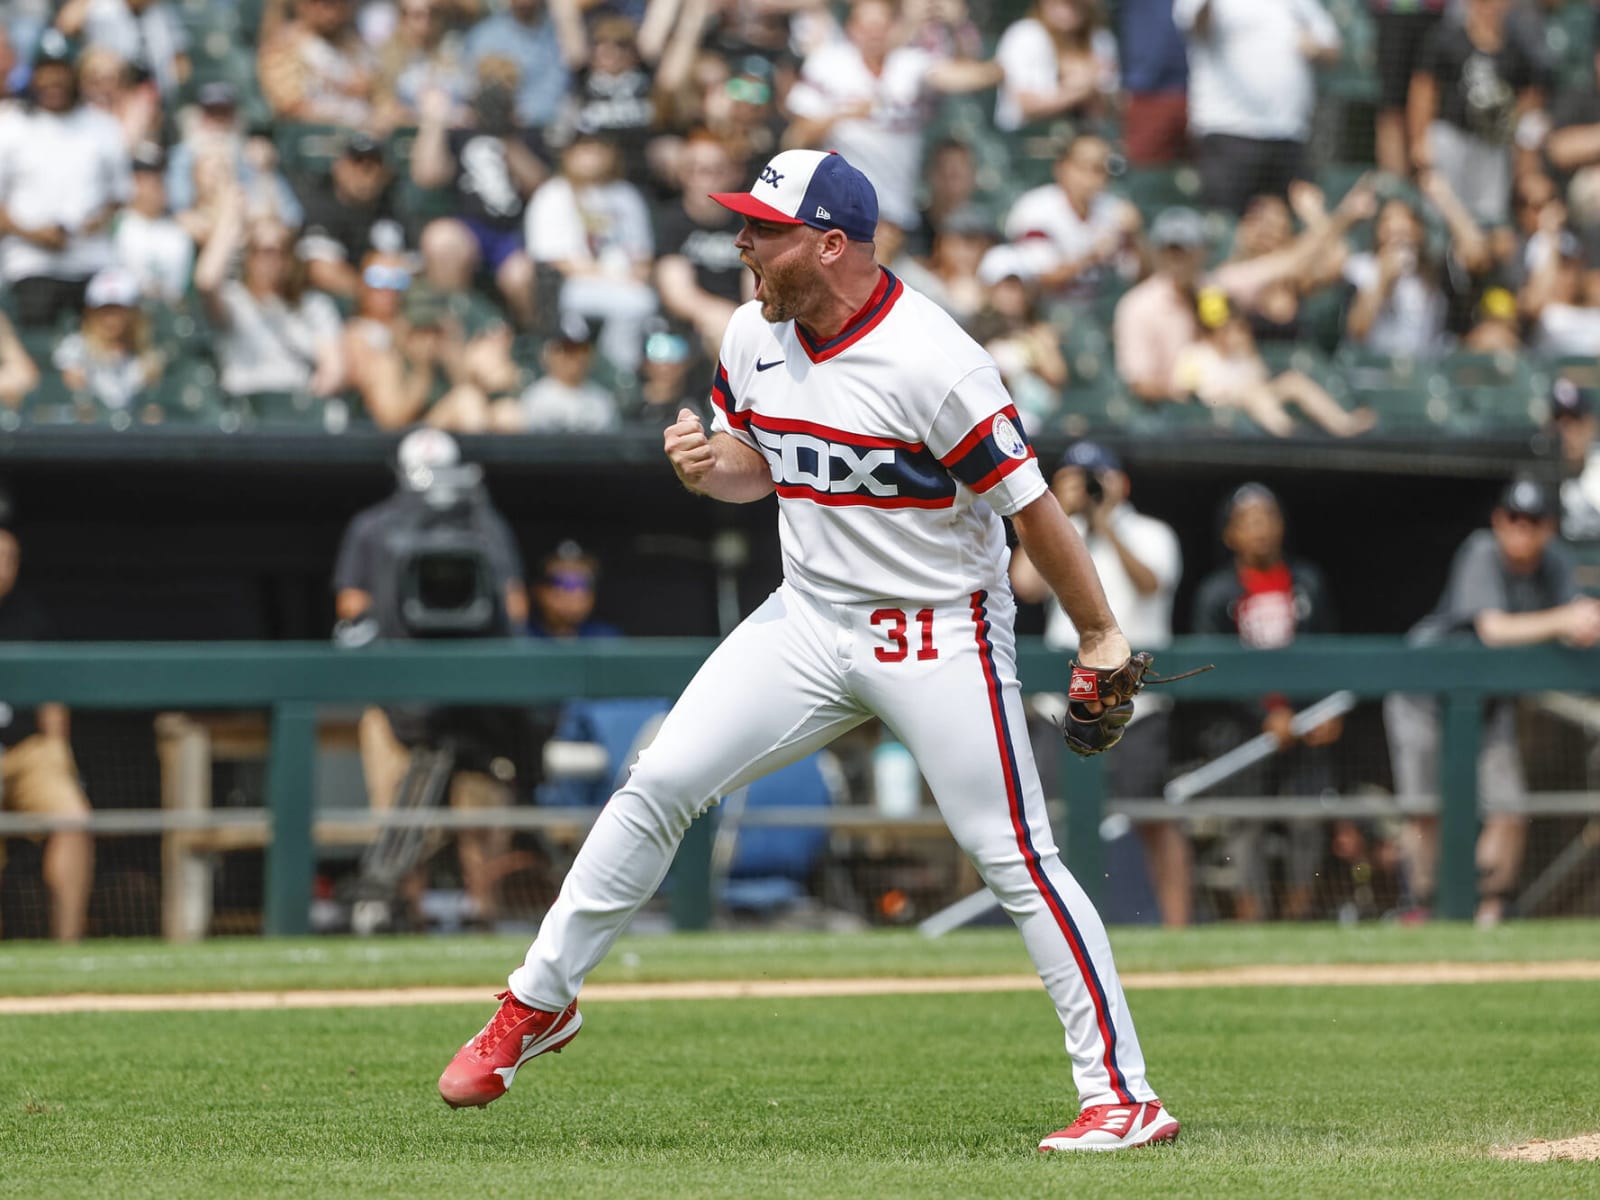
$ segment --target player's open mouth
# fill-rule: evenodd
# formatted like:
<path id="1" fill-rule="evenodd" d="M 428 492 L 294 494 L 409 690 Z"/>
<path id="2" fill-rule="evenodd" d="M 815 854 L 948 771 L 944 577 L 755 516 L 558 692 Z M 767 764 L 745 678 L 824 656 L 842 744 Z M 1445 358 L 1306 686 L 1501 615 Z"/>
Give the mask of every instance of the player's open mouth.
<path id="1" fill-rule="evenodd" d="M 755 281 L 755 286 L 753 296 L 757 299 L 762 298 L 763 288 L 763 275 L 753 262 L 741 258 L 741 262 L 751 271 Z"/>

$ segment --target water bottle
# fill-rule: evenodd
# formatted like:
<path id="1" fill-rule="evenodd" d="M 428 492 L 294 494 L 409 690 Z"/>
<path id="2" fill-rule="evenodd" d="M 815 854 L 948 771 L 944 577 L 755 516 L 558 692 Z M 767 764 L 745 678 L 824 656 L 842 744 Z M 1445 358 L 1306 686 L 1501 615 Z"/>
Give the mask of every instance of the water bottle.
<path id="1" fill-rule="evenodd" d="M 921 806 L 921 777 L 913 756 L 905 745 L 893 738 L 885 738 L 876 749 L 873 759 L 874 792 L 878 809 L 885 817 L 906 817 L 914 815 Z"/>

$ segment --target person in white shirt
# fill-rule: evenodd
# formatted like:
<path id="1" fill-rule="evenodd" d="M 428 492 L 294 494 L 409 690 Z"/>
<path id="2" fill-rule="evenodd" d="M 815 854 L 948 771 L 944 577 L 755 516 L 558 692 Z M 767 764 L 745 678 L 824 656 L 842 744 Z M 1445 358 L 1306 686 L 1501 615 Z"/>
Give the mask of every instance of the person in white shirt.
<path id="1" fill-rule="evenodd" d="M 1103 24 L 1093 0 L 1036 0 L 1028 15 L 1008 26 L 996 46 L 995 59 L 1005 72 L 996 100 L 994 122 L 997 129 L 1007 132 L 1058 117 L 1090 117 L 1100 115 L 1118 91 L 1120 74 L 1116 38 Z"/>
<path id="2" fill-rule="evenodd" d="M 18 325 L 36 327 L 52 324 L 63 315 L 80 311 L 89 277 L 116 260 L 108 226 L 131 189 L 129 156 L 116 120 L 79 102 L 70 47 L 58 31 L 48 30 L 35 53 L 29 105 L 0 111 L 0 277 L 12 289 Z"/>
<path id="3" fill-rule="evenodd" d="M 169 104 L 189 75 L 188 34 L 172 7 L 160 0 L 67 0 L 56 17 L 56 28 L 69 37 L 80 37 L 84 45 L 109 49 L 155 84 Z"/>
<path id="4" fill-rule="evenodd" d="M 195 256 L 195 246 L 188 233 L 168 212 L 164 174 L 166 157 L 158 146 L 149 145 L 138 148 L 133 156 L 132 199 L 116 220 L 114 239 L 118 260 L 138 278 L 145 298 L 168 304 L 181 304 L 190 282 Z"/>
<path id="5" fill-rule="evenodd" d="M 826 148 L 846 156 L 876 183 L 882 223 L 906 230 L 917 228 L 916 184 L 920 177 L 926 130 L 936 96 L 980 90 L 998 85 L 1004 73 L 998 63 L 938 58 L 923 49 L 897 43 L 896 11 L 888 0 L 855 0 L 845 26 L 845 39 L 821 47 L 804 60 L 799 81 L 789 90 L 786 105 L 793 122 L 783 137 L 784 148 Z M 881 246 L 895 238 L 880 225 L 876 238 Z"/>
<path id="6" fill-rule="evenodd" d="M 1068 448 L 1052 478 L 1051 491 L 1083 537 L 1112 606 L 1132 642 L 1157 649 L 1171 644 L 1174 595 L 1183 570 L 1178 536 L 1168 524 L 1137 511 L 1129 501 L 1130 481 L 1116 455 L 1096 443 L 1081 440 Z M 1123 742 L 1132 753 L 1107 759 L 1109 795 L 1121 799 L 1153 799 L 1162 795 L 1169 762 L 1171 698 L 1147 691 L 1135 699 L 1135 715 Z M 1176 821 L 1143 823 L 1136 826 L 1146 851 L 1149 875 L 1162 923 L 1170 928 L 1189 925 L 1192 914 L 1192 853 L 1183 827 Z M 1045 641 L 1054 650 L 1076 651 L 1079 634 L 1023 548 L 1014 550 L 1010 568 L 1013 591 L 1026 602 L 1048 601 Z"/>
<path id="7" fill-rule="evenodd" d="M 1559 377 L 1553 382 L 1550 398 L 1550 429 L 1559 445 L 1563 479 L 1560 489 L 1560 535 L 1565 542 L 1585 542 L 1591 546 L 1600 541 L 1600 445 L 1596 442 L 1600 431 L 1600 418 L 1596 417 L 1593 393 L 1579 387 L 1566 377 Z M 1590 581 L 1580 578 L 1580 583 L 1590 587 Z"/>
<path id="8" fill-rule="evenodd" d="M 527 387 L 518 399 L 497 401 L 491 411 L 491 425 L 497 432 L 562 433 L 605 433 L 620 428 L 620 409 L 614 395 L 591 379 L 595 356 L 595 334 L 589 323 L 575 313 L 562 317 L 556 336 L 545 345 L 541 358 L 547 374 Z"/>
<path id="9" fill-rule="evenodd" d="M 1019 197 L 1005 219 L 1004 232 L 1007 240 L 1022 247 L 1033 263 L 1036 284 L 1047 299 L 1091 300 L 1097 297 L 1114 274 L 1131 284 L 1137 277 L 1142 263 L 1136 241 L 1142 225 L 1138 211 L 1131 203 L 1106 191 L 1112 149 L 1108 141 L 1097 135 L 1081 135 L 1068 144 L 1055 164 L 1055 182 L 1030 190 Z"/>
<path id="10" fill-rule="evenodd" d="M 537 267 L 560 273 L 559 311 L 602 322 L 599 350 L 611 363 L 624 370 L 635 370 L 642 355 L 644 321 L 657 311 L 657 296 L 648 283 L 654 260 L 654 239 L 648 207 L 636 186 L 620 177 L 621 161 L 617 144 L 600 135 L 579 134 L 562 152 L 558 173 L 537 189 L 528 204 L 524 219 L 524 238 L 528 254 Z"/>
<path id="11" fill-rule="evenodd" d="M 1189 43 L 1189 126 L 1198 144 L 1198 161 L 1206 204 L 1241 214 L 1251 198 L 1262 193 L 1284 195 L 1290 183 L 1300 177 L 1315 104 L 1315 66 L 1337 62 L 1342 47 L 1337 27 L 1318 0 L 1175 0 L 1172 18 Z"/>
<path id="12" fill-rule="evenodd" d="M 992 360 L 948 315 L 875 261 L 879 209 L 873 183 L 840 154 L 790 149 L 767 161 L 750 191 L 715 194 L 745 220 L 736 242 L 756 279 L 754 298 L 735 312 L 719 350 L 710 429 L 687 407 L 663 434 L 663 451 L 690 492 L 735 504 L 775 495 L 784 583 L 722 642 L 683 692 L 623 786 L 603 807 L 492 1020 L 458 1051 L 439 1079 L 440 1096 L 453 1107 L 482 1106 L 501 1097 L 526 1061 L 565 1046 L 583 1027 L 577 994 L 638 908 L 655 893 L 691 821 L 724 794 L 796 760 L 876 716 L 910 749 L 956 839 L 1016 924 L 1060 1018 L 1077 1092 L 1077 1119 L 1039 1141 L 1040 1151 L 1113 1151 L 1177 1138 L 1180 1127 L 1152 1089 L 1103 923 L 1053 846 L 1043 790 L 1033 763 L 1017 676 L 1005 515 L 1082 633 L 1069 687 L 1069 747 L 1083 754 L 1112 749 L 1132 716 L 1132 704 L 1107 706 L 1093 662 L 1115 671 L 1132 657 L 1080 538 L 1051 495 Z"/>

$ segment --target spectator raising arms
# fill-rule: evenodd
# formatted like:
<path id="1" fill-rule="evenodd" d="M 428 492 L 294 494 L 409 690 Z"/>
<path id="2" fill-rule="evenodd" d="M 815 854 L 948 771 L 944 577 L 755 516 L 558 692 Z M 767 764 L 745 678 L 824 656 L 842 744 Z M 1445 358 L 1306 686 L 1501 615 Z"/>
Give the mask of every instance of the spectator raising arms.
<path id="1" fill-rule="evenodd" d="M 125 144 L 130 148 L 160 138 L 164 119 L 160 95 L 152 82 L 134 83 L 129 65 L 111 50 L 91 48 L 81 55 L 77 67 L 80 91 L 84 103 L 103 112 L 117 122 L 123 133 Z"/>
<path id="2" fill-rule="evenodd" d="M 261 219 L 247 225 L 241 192 L 235 188 L 224 207 L 221 221 L 196 265 L 195 284 L 219 333 L 216 349 L 222 389 L 230 396 L 243 399 L 265 393 L 307 393 L 324 398 L 336 394 L 344 385 L 340 316 L 328 296 L 307 289 L 305 264 L 295 256 L 293 233 L 275 220 Z M 242 248 L 240 278 L 228 279 L 229 268 Z"/>
<path id="3" fill-rule="evenodd" d="M 70 49 L 59 31 L 45 32 L 34 55 L 30 106 L 0 109 L 0 274 L 12 293 L 19 325 L 44 326 L 80 309 L 89 277 L 114 261 L 115 253 L 108 231 L 111 220 L 131 191 L 130 162 L 120 127 L 110 116 L 79 102 Z"/>
<path id="4" fill-rule="evenodd" d="M 1437 357 L 1447 348 L 1446 331 L 1447 302 L 1443 286 L 1442 270 L 1428 250 L 1426 230 L 1418 211 L 1402 198 L 1391 198 L 1383 203 L 1375 223 L 1373 252 L 1353 255 L 1346 264 L 1345 275 L 1355 292 L 1347 313 L 1346 330 L 1349 341 L 1383 356 L 1426 359 Z"/>
<path id="5" fill-rule="evenodd" d="M 1117 42 L 1104 23 L 1096 0 L 1035 0 L 1027 15 L 1008 27 L 996 45 L 995 60 L 1003 70 L 993 123 L 1000 131 L 1013 131 L 1033 122 L 1046 122 L 1062 116 L 1095 117 L 1106 114 L 1119 87 Z"/>
<path id="6" fill-rule="evenodd" d="M 473 74 L 468 64 L 462 36 L 449 29 L 444 0 L 400 0 L 398 7 L 399 26 L 379 52 L 377 98 L 382 127 L 410 126 L 419 123 L 423 96 L 430 92 L 442 95 L 448 103 L 448 119 L 454 124 L 464 124 L 470 116 L 468 104 L 473 87 Z"/>
<path id="7" fill-rule="evenodd" d="M 788 93 L 787 104 L 793 122 L 784 136 L 783 147 L 838 150 L 872 180 L 879 196 L 879 244 L 917 226 L 915 187 L 921 175 L 923 136 L 936 95 L 977 91 L 997 85 L 1004 75 L 998 63 L 936 58 L 926 51 L 899 44 L 895 10 L 889 0 L 854 0 L 845 28 L 845 40 L 825 45 L 805 58 L 800 79 Z M 884 226 L 898 227 L 892 234 Z M 887 262 L 893 255 L 880 253 Z"/>
<path id="8" fill-rule="evenodd" d="M 468 67 L 481 78 L 483 60 L 490 57 L 509 59 L 516 67 L 516 115 L 518 124 L 531 128 L 543 128 L 556 122 L 571 80 L 552 18 L 547 14 L 544 0 L 507 0 L 504 10 L 485 17 L 470 29 L 466 41 Z"/>
<path id="9" fill-rule="evenodd" d="M 1338 30 L 1319 0 L 1174 0 L 1173 19 L 1188 38 L 1190 77 L 1189 104 L 1190 130 L 1198 141 L 1198 160 L 1206 204 L 1241 214 L 1250 198 L 1263 193 L 1285 195 L 1291 182 L 1304 176 L 1306 149 L 1315 102 L 1315 66 L 1336 62 L 1341 46 Z"/>
<path id="10" fill-rule="evenodd" d="M 537 132 L 519 127 L 515 116 L 513 67 L 507 59 L 482 58 L 469 123 L 446 127 L 453 109 L 448 96 L 435 89 L 422 98 L 422 121 L 412 153 L 411 178 L 420 188 L 452 187 L 456 198 L 456 214 L 475 239 L 479 258 L 488 265 L 499 291 L 520 328 L 531 328 L 535 321 L 535 271 L 525 248 L 523 226 L 528 200 L 549 175 L 547 149 Z"/>
<path id="11" fill-rule="evenodd" d="M 353 19 L 354 0 L 297 0 L 294 19 L 279 24 L 269 36 L 264 18 L 259 67 L 261 91 L 272 112 L 281 120 L 338 125 L 380 134 L 375 103 L 377 96 L 377 64 L 372 51 L 361 38 Z"/>
<path id="12" fill-rule="evenodd" d="M 687 80 L 708 14 L 708 0 L 649 0 L 642 25 L 637 27 L 629 17 L 613 14 L 600 15 L 587 32 L 579 13 L 579 0 L 552 0 L 552 12 L 573 83 L 560 124 L 562 139 L 580 135 L 600 135 L 614 142 L 621 153 L 623 177 L 642 185 L 651 177 L 648 146 L 660 120 L 662 99 L 677 92 Z"/>

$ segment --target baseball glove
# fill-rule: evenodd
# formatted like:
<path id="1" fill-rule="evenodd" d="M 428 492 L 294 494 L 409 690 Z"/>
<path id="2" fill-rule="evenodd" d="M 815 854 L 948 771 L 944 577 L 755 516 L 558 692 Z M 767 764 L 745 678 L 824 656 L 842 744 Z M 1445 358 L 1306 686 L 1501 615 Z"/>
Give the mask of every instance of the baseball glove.
<path id="1" fill-rule="evenodd" d="M 1185 678 L 1212 669 L 1210 664 L 1176 676 L 1164 677 L 1152 672 L 1153 656 L 1147 652 L 1137 652 L 1114 670 L 1087 667 L 1074 658 L 1072 662 L 1067 711 L 1061 730 L 1069 748 L 1078 755 L 1086 757 L 1108 750 L 1120 740 L 1133 714 L 1133 700 L 1147 683 L 1163 683 Z M 1098 713 L 1091 712 L 1086 705 L 1095 701 L 1103 705 Z"/>

